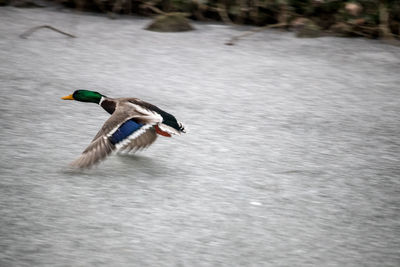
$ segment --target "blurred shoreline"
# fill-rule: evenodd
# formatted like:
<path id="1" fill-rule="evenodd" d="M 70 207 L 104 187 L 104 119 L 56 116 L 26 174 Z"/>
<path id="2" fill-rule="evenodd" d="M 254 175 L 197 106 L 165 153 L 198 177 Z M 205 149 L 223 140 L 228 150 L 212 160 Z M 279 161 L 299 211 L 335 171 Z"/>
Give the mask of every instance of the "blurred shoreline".
<path id="1" fill-rule="evenodd" d="M 400 37 L 400 1 L 389 0 L 383 1 L 360 0 L 356 1 L 322 0 L 308 0 L 304 1 L 292 0 L 250 1 L 229 1 L 224 0 L 206 1 L 191 0 L 187 1 L 157 0 L 105 0 L 101 1 L 87 0 L 67 0 L 55 1 L 33 0 L 0 0 L 0 5 L 9 5 L 22 8 L 28 8 L 54 6 L 69 8 L 73 10 L 103 13 L 114 19 L 120 15 L 159 16 L 167 16 L 173 14 L 179 14 L 192 20 L 201 21 L 220 21 L 228 25 L 249 25 L 267 28 L 274 27 L 286 30 L 295 31 L 298 37 L 314 38 L 323 36 L 360 37 L 389 40 L 394 44 Z M 175 26 L 168 28 L 168 31 L 179 31 L 183 29 L 191 29 L 188 27 L 180 28 L 181 22 L 176 19 L 172 22 Z M 171 22 L 162 22 L 163 25 Z"/>

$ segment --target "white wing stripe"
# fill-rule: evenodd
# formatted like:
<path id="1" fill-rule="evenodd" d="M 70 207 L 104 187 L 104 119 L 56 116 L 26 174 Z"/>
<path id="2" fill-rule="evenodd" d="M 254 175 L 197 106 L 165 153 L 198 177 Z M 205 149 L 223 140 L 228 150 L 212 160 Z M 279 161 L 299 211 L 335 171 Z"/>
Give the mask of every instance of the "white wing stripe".
<path id="1" fill-rule="evenodd" d="M 146 124 L 139 129 L 134 132 L 129 136 L 122 141 L 118 143 L 115 145 L 117 150 L 118 150 L 122 147 L 123 147 L 141 135 L 146 132 L 146 130 L 154 126 L 150 124 Z"/>

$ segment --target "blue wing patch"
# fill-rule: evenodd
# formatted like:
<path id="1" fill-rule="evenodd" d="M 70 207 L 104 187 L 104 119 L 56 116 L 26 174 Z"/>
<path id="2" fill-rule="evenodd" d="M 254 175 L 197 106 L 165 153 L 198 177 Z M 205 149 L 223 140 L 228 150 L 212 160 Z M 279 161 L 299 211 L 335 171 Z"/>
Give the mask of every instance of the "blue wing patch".
<path id="1" fill-rule="evenodd" d="M 139 123 L 138 123 L 132 120 L 128 120 L 121 125 L 109 138 L 110 142 L 115 145 L 116 144 L 122 141 L 133 133 L 139 129 L 144 125 Z"/>

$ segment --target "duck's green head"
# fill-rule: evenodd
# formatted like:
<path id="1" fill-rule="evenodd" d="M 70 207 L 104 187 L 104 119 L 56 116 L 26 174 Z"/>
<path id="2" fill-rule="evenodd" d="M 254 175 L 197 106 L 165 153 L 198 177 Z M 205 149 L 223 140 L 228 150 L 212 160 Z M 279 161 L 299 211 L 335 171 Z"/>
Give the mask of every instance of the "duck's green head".
<path id="1" fill-rule="evenodd" d="M 90 102 L 99 104 L 103 95 L 97 92 L 86 90 L 76 90 L 73 94 L 66 96 L 62 97 L 63 100 L 74 100 L 84 102 Z"/>

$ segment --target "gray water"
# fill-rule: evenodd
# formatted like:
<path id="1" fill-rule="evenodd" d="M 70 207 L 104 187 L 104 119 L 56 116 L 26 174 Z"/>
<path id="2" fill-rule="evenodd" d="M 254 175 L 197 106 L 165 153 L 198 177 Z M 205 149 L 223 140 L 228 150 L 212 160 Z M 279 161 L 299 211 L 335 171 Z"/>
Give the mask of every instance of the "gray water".
<path id="1" fill-rule="evenodd" d="M 231 36 L 240 34 L 242 29 L 216 24 L 196 24 L 197 31 L 182 33 L 156 33 L 143 30 L 149 19 L 130 17 L 111 20 L 102 16 L 47 9 L 27 9 L 0 8 L 0 15 L 0 175 L 0 266 L 400 266 L 400 48 L 372 40 L 331 38 L 296 39 L 291 32 L 265 31 L 246 38 L 234 46 L 223 45 Z M 86 147 L 109 115 L 97 105 L 59 99 L 79 88 L 95 90 L 113 97 L 139 97 L 173 114 L 187 126 L 189 133 L 173 138 L 160 137 L 149 149 L 135 155 L 114 155 L 97 167 L 87 171 L 72 171 L 67 167 Z M 47 24 L 79 36 L 73 39 L 45 29 L 39 30 L 24 40 L 17 36 L 31 27 Z"/>

